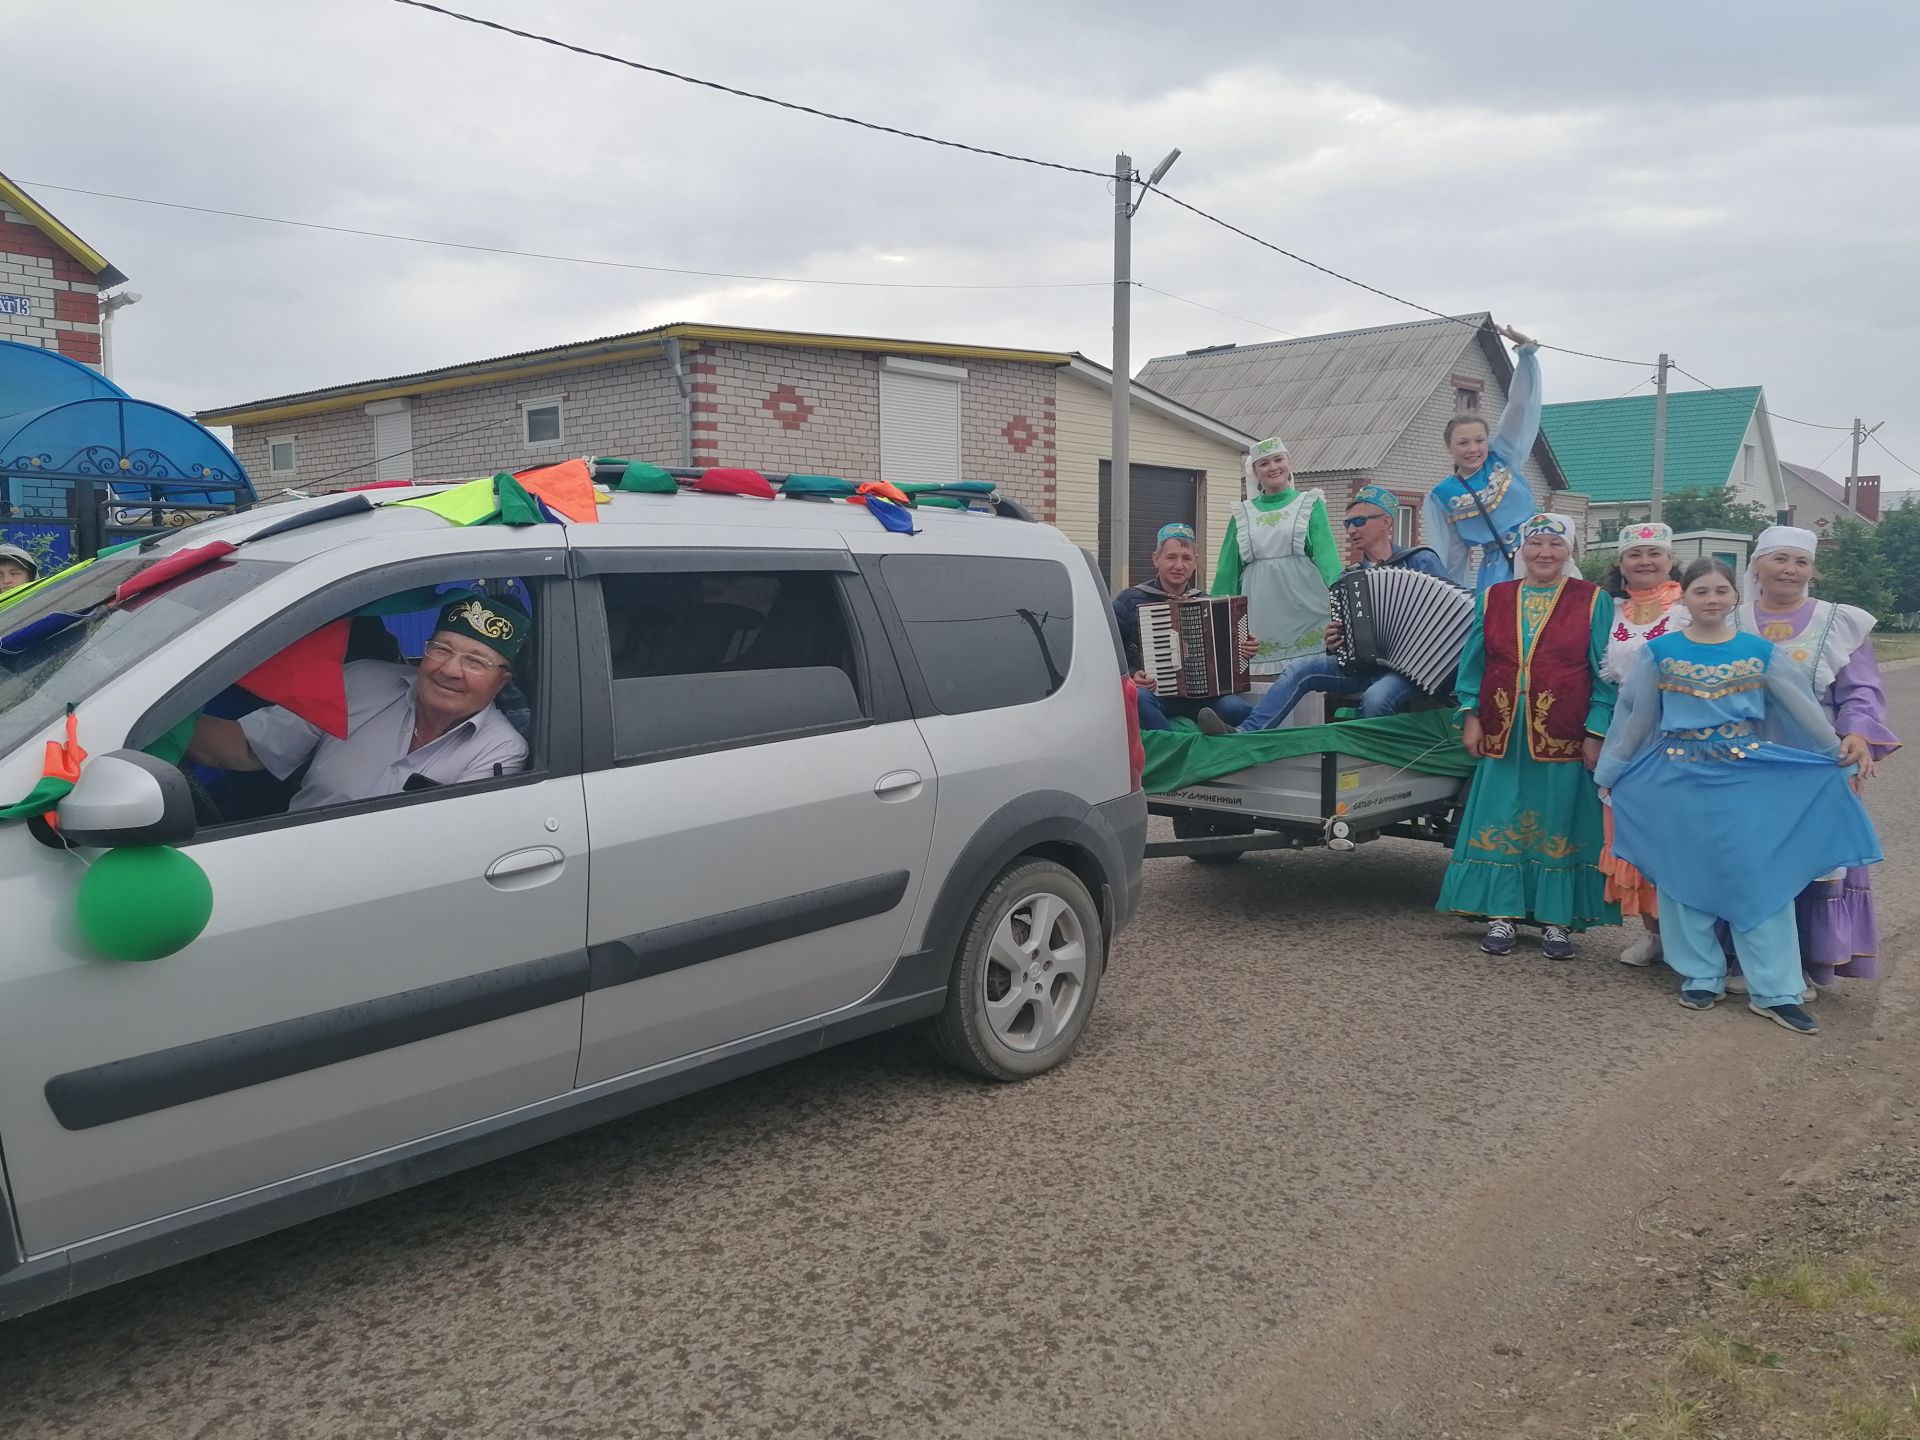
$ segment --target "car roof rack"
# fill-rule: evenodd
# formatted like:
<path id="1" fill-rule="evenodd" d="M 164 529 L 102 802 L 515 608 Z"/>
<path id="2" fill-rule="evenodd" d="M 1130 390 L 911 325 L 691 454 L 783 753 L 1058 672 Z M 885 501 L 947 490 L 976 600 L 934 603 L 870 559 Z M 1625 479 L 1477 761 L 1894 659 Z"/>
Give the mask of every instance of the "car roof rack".
<path id="1" fill-rule="evenodd" d="M 976 513 L 982 513 L 980 506 L 997 517 L 1035 523 L 1033 515 L 1019 503 L 1001 496 L 995 490 L 976 488 L 982 481 L 958 486 L 934 485 L 912 491 L 914 496 L 958 501 Z M 594 479 L 601 484 L 616 485 L 628 459 L 596 458 L 593 463 Z M 701 479 L 710 469 L 733 469 L 738 467 L 659 467 L 677 481 L 690 486 Z M 834 502 L 848 497 L 820 491 L 785 494 L 789 500 Z M 783 492 L 786 482 L 803 472 L 772 473 L 755 471 L 777 492 Z M 806 475 L 809 480 L 842 478 Z M 857 482 L 846 481 L 851 488 Z"/>

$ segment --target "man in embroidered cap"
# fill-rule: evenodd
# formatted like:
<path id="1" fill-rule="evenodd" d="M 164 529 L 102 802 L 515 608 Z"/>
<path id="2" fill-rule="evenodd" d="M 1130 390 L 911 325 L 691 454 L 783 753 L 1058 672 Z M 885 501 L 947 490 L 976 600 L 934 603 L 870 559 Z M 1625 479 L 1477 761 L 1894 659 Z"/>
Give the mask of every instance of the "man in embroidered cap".
<path id="1" fill-rule="evenodd" d="M 1211 706 L 1219 713 L 1243 720 L 1251 709 L 1249 702 L 1239 695 L 1197 698 L 1159 697 L 1145 671 L 1137 616 L 1141 606 L 1206 593 L 1194 583 L 1197 569 L 1196 536 L 1192 525 L 1174 521 L 1159 528 L 1152 558 L 1155 578 L 1123 590 L 1111 603 L 1124 642 L 1126 665 L 1138 688 L 1137 711 L 1142 729 L 1170 730 L 1169 715 L 1191 718 L 1204 707 Z M 1250 639 L 1242 648 L 1250 656 L 1259 642 Z"/>
<path id="2" fill-rule="evenodd" d="M 516 773 L 526 766 L 528 743 L 493 703 L 512 677 L 513 664 L 530 634 L 531 618 L 515 604 L 496 596 L 468 591 L 445 604 L 418 666 L 370 660 L 350 662 L 343 671 L 349 719 L 343 739 L 277 705 L 253 712 L 236 721 L 204 716 L 197 722 L 187 759 L 234 771 L 266 770 L 283 780 L 308 763 L 306 776 L 288 809 L 300 811 Z"/>

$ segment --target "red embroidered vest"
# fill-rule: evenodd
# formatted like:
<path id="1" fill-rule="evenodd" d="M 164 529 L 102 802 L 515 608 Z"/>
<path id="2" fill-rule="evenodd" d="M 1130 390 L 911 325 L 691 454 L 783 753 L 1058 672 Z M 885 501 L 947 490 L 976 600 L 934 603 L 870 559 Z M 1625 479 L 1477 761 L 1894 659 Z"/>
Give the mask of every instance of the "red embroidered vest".
<path id="1" fill-rule="evenodd" d="M 1480 689 L 1479 718 L 1485 734 L 1485 754 L 1504 757 L 1516 721 L 1515 708 L 1523 677 L 1528 712 L 1523 718 L 1530 757 L 1539 761 L 1580 761 L 1594 682 L 1590 653 L 1593 608 L 1601 593 L 1596 585 L 1582 580 L 1566 579 L 1529 655 L 1523 652 L 1520 604 L 1522 581 L 1501 582 L 1487 589 L 1484 616 L 1485 666 Z"/>

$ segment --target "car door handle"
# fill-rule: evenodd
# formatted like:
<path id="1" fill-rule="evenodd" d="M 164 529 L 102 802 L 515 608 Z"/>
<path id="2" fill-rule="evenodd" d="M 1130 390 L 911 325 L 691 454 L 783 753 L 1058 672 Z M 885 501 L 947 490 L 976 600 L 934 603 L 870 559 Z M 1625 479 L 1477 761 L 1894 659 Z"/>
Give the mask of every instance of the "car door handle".
<path id="1" fill-rule="evenodd" d="M 564 853 L 552 847 L 542 846 L 512 852 L 496 860 L 485 872 L 486 881 L 497 888 L 508 890 L 528 888 L 556 878 L 565 860 Z"/>
<path id="2" fill-rule="evenodd" d="M 873 788 L 875 795 L 883 800 L 906 799 L 917 795 L 923 783 L 923 777 L 917 772 L 910 770 L 898 770 L 884 775 L 877 780 Z"/>

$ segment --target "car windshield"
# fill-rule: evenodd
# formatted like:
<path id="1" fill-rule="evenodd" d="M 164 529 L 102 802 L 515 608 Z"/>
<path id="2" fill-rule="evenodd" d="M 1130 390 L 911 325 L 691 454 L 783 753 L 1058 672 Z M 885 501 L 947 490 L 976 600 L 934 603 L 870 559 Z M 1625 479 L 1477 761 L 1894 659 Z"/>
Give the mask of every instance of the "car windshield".
<path id="1" fill-rule="evenodd" d="M 218 561 L 63 628 L 56 628 L 62 615 L 79 616 L 107 604 L 119 586 L 160 557 L 129 553 L 108 557 L 0 611 L 0 754 L 5 754 L 120 673 L 208 615 L 257 587 L 281 565 L 257 561 Z"/>

